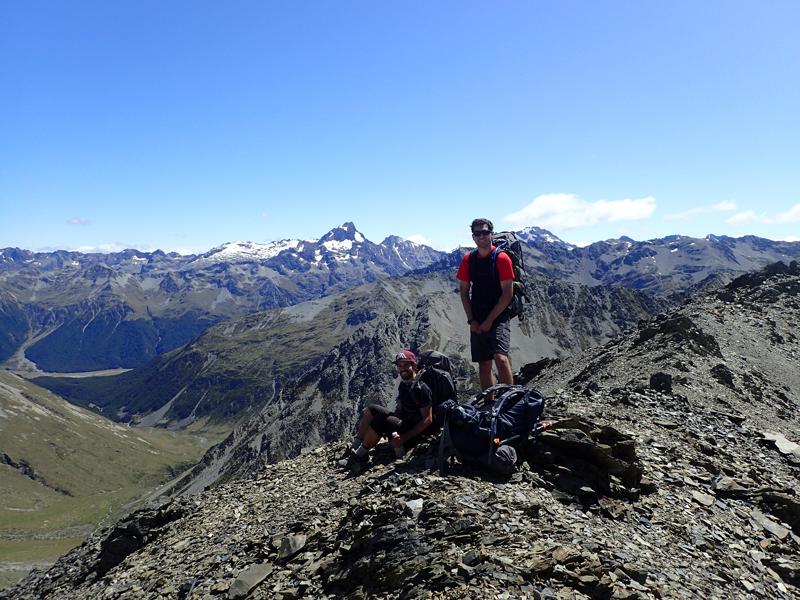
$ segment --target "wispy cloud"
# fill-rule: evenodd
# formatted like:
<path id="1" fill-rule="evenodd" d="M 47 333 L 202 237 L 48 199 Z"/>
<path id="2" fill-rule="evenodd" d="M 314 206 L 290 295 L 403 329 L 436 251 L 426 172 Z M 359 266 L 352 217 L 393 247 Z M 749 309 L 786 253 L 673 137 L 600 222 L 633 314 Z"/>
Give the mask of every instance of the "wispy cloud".
<path id="1" fill-rule="evenodd" d="M 727 219 L 726 218 L 726 222 L 733 225 L 745 224 L 746 223 L 762 221 L 765 216 L 756 214 L 755 211 L 747 210 L 736 214 Z"/>
<path id="2" fill-rule="evenodd" d="M 680 220 L 684 221 L 689 220 L 699 215 L 704 214 L 735 211 L 737 207 L 736 203 L 732 201 L 724 201 L 710 206 L 698 207 L 682 212 L 669 214 L 664 217 L 665 220 Z"/>
<path id="3" fill-rule="evenodd" d="M 87 254 L 94 253 L 100 253 L 104 254 L 120 252 L 129 249 L 133 249 L 148 253 L 158 250 L 165 252 L 175 252 L 182 255 L 198 254 L 206 251 L 208 249 L 202 249 L 186 247 L 162 247 L 145 244 L 113 242 L 94 245 L 84 245 L 77 247 L 70 248 L 70 250 Z M 56 248 L 48 249 L 40 248 L 39 251 L 51 251 Z"/>
<path id="4" fill-rule="evenodd" d="M 592 226 L 601 223 L 648 219 L 656 208 L 656 200 L 650 196 L 639 199 L 601 200 L 591 202 L 584 200 L 573 194 L 545 194 L 537 197 L 528 205 L 519 211 L 505 215 L 504 221 L 522 227 L 535 225 L 540 227 L 557 230 L 566 230 Z"/>
<path id="5" fill-rule="evenodd" d="M 764 213 L 757 213 L 753 210 L 749 210 L 738 213 L 727 219 L 727 223 L 736 225 L 747 223 L 758 223 L 771 225 L 775 224 L 782 225 L 796 223 L 800 223 L 800 203 L 795 205 L 786 211 L 772 215 Z"/>
<path id="6" fill-rule="evenodd" d="M 800 237 L 796 236 L 789 236 L 783 239 L 785 240 L 782 241 L 791 242 L 800 242 Z"/>
<path id="7" fill-rule="evenodd" d="M 800 202 L 792 207 L 787 211 L 778 214 L 775 219 L 775 222 L 781 224 L 787 224 L 800 222 Z"/>
<path id="8" fill-rule="evenodd" d="M 433 247 L 434 244 L 432 240 L 420 234 L 416 234 L 405 237 L 406 239 L 412 242 L 428 246 Z"/>
<path id="9" fill-rule="evenodd" d="M 593 243 L 588 241 L 583 240 L 575 241 L 570 240 L 566 242 L 572 245 L 581 248 L 587 247 Z"/>
<path id="10" fill-rule="evenodd" d="M 91 222 L 90 220 L 84 219 L 77 217 L 72 217 L 65 222 L 69 225 L 78 226 L 85 226 L 90 224 Z"/>
<path id="11" fill-rule="evenodd" d="M 95 245 L 85 245 L 75 248 L 75 251 L 82 253 L 113 253 L 122 251 L 129 248 L 135 248 L 132 246 L 123 244 L 114 242 L 115 243 L 110 243 Z"/>

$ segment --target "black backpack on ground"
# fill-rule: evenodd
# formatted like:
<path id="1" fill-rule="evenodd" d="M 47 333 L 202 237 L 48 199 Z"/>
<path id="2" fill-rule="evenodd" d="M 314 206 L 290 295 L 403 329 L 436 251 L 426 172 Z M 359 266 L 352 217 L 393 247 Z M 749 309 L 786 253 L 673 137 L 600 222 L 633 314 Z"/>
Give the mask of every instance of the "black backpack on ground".
<path id="1" fill-rule="evenodd" d="M 417 363 L 418 379 L 426 384 L 431 389 L 434 420 L 434 426 L 442 426 L 443 418 L 436 416 L 442 414 L 438 407 L 446 401 L 457 398 L 455 386 L 453 381 L 451 365 L 449 357 L 437 351 L 427 351 L 419 354 Z"/>
<path id="2" fill-rule="evenodd" d="M 523 310 L 523 300 L 530 301 L 524 283 L 526 277 L 521 243 L 513 231 L 493 232 L 492 237 L 495 248 L 492 254 L 492 274 L 496 274 L 496 264 L 497 256 L 500 252 L 504 252 L 510 257 L 514 274 L 513 288 L 514 292 L 512 299 L 505 312 L 511 317 L 519 317 L 520 321 L 524 319 Z"/>
<path id="3" fill-rule="evenodd" d="M 498 472 L 509 474 L 515 470 L 517 461 L 517 449 L 521 448 L 539 433 L 539 422 L 543 414 L 545 403 L 544 396 L 537 390 L 517 385 L 498 384 L 480 393 L 474 404 L 460 404 L 453 400 L 446 401 L 437 409 L 444 421 L 439 450 L 439 470 L 444 471 L 446 461 L 452 453 L 464 462 L 477 464 Z M 492 393 L 497 397 L 492 403 L 485 400 Z"/>

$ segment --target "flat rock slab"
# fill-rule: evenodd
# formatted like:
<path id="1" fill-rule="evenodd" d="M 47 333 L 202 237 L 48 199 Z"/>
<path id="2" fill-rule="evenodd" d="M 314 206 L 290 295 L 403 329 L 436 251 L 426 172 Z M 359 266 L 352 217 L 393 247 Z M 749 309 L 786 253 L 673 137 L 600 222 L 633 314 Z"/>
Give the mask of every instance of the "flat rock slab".
<path id="1" fill-rule="evenodd" d="M 716 501 L 716 497 L 712 495 L 706 494 L 701 492 L 693 491 L 692 496 L 693 500 L 704 506 L 709 507 L 713 505 Z"/>
<path id="2" fill-rule="evenodd" d="M 289 558 L 301 550 L 305 546 L 307 539 L 307 535 L 299 535 L 287 536 L 281 540 L 280 548 L 278 557 L 281 559 Z"/>
<path id="3" fill-rule="evenodd" d="M 772 442 L 781 453 L 787 455 L 792 455 L 800 459 L 800 445 L 787 439 L 784 435 L 778 432 L 768 431 L 762 434 L 765 440 Z"/>
<path id="4" fill-rule="evenodd" d="M 246 597 L 249 593 L 252 590 L 273 572 L 274 568 L 272 564 L 267 563 L 252 565 L 239 574 L 237 578 L 229 588 L 228 597 L 232 599 L 237 599 Z"/>
<path id="5" fill-rule="evenodd" d="M 773 521 L 759 510 L 753 509 L 751 516 L 754 521 L 765 530 L 772 534 L 780 540 L 784 540 L 789 534 L 790 530 Z"/>

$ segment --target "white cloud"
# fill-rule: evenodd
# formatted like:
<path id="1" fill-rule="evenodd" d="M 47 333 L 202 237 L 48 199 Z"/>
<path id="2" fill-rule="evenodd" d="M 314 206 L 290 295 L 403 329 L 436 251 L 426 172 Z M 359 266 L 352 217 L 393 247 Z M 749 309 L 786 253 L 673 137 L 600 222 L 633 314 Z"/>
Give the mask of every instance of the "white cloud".
<path id="1" fill-rule="evenodd" d="M 769 215 L 765 213 L 759 214 L 752 210 L 745 211 L 732 216 L 726 221 L 730 224 L 738 224 L 755 222 L 768 225 L 777 224 L 788 224 L 800 222 L 800 204 L 796 204 L 788 210 L 774 215 Z"/>
<path id="2" fill-rule="evenodd" d="M 125 245 L 115 242 L 114 243 L 110 243 L 95 245 L 85 245 L 75 248 L 75 251 L 82 253 L 112 253 L 119 252 L 132 247 L 133 246 Z"/>
<path id="3" fill-rule="evenodd" d="M 735 225 L 753 222 L 758 221 L 762 221 L 763 215 L 758 215 L 752 210 L 742 212 L 738 213 L 727 219 L 726 220 L 727 223 Z"/>
<path id="4" fill-rule="evenodd" d="M 692 208 L 692 209 L 679 213 L 675 213 L 667 215 L 663 218 L 666 220 L 689 220 L 701 214 L 706 214 L 720 212 L 727 212 L 736 210 L 737 206 L 734 201 L 723 201 L 716 204 L 709 206 Z"/>
<path id="5" fill-rule="evenodd" d="M 788 224 L 793 223 L 800 222 L 800 204 L 796 204 L 786 212 L 780 213 L 776 216 L 774 222 L 781 224 Z"/>
<path id="6" fill-rule="evenodd" d="M 113 242 L 94 245 L 85 245 L 74 248 L 74 251 L 85 253 L 115 253 L 130 249 L 134 249 L 141 252 L 150 253 L 159 250 L 167 253 L 174 252 L 185 255 L 190 254 L 195 254 L 206 251 L 193 250 L 189 248 L 171 248 L 154 246 L 150 244 L 142 244 L 130 243 Z"/>
<path id="7" fill-rule="evenodd" d="M 800 242 L 800 237 L 794 236 L 789 236 L 783 239 L 785 240 L 782 241 L 791 242 Z"/>
<path id="8" fill-rule="evenodd" d="M 415 243 L 432 247 L 434 245 L 433 241 L 426 237 L 420 234 L 416 234 L 405 237 L 407 240 Z"/>
<path id="9" fill-rule="evenodd" d="M 648 219 L 657 207 L 655 199 L 649 196 L 641 199 L 601 200 L 589 203 L 573 194 L 545 194 L 537 197 L 527 206 L 519 211 L 507 215 L 503 218 L 506 222 L 523 227 L 534 225 L 549 229 L 566 230 L 591 226 L 602 223 Z"/>
<path id="10" fill-rule="evenodd" d="M 70 225 L 81 226 L 90 225 L 91 221 L 77 217 L 72 217 L 65 222 Z"/>

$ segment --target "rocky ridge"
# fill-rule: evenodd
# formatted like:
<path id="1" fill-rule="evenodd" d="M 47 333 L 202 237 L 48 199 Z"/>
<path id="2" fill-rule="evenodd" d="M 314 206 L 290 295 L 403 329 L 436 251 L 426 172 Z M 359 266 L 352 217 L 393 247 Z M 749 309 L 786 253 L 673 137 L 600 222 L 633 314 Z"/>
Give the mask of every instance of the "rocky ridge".
<path id="1" fill-rule="evenodd" d="M 39 378 L 34 381 L 72 401 L 92 407 L 113 419 L 169 427 L 184 427 L 204 418 L 233 423 L 264 409 L 254 430 L 265 433 L 273 446 L 282 449 L 280 458 L 295 455 L 310 440 L 335 439 L 351 428 L 361 405 L 376 398 L 391 379 L 392 369 L 386 360 L 399 346 L 442 351 L 454 357 L 468 357 L 469 338 L 454 280 L 439 273 L 410 275 L 376 282 L 321 299 L 227 321 L 212 328 L 192 343 L 145 366 L 112 378 Z M 585 287 L 532 277 L 525 321 L 513 321 L 512 355 L 521 363 L 547 356 L 564 356 L 609 340 L 638 321 L 665 308 L 668 303 L 643 293 L 623 288 Z M 295 435 L 278 435 L 278 427 L 292 432 L 296 415 L 306 415 Z M 462 378 L 469 380 L 474 376 L 472 365 L 466 365 Z"/>
<path id="2" fill-rule="evenodd" d="M 443 475 L 435 470 L 435 447 L 423 445 L 416 453 L 393 463 L 382 446 L 377 449 L 371 467 L 356 475 L 335 466 L 347 443 L 325 445 L 202 493 L 172 499 L 134 514 L 110 528 L 100 530 L 46 573 L 36 572 L 0 598 L 299 598 L 303 597 L 450 598 L 800 598 L 800 448 L 794 440 L 798 429 L 797 361 L 800 275 L 796 262 L 744 277 L 653 321 L 643 322 L 618 340 L 570 361 L 533 365 L 525 370 L 549 396 L 548 415 L 559 423 L 540 436 L 519 473 L 501 480 L 454 464 Z"/>

